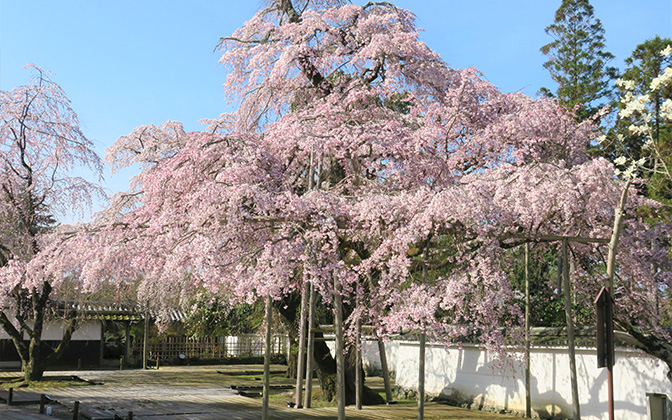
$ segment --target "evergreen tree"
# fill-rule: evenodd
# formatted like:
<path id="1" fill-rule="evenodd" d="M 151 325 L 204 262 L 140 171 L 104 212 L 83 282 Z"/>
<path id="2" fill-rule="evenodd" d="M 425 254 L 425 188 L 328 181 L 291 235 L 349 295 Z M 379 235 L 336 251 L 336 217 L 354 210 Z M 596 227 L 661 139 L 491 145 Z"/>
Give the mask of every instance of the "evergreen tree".
<path id="1" fill-rule="evenodd" d="M 556 12 L 554 23 L 545 28 L 545 32 L 555 39 L 541 48 L 541 52 L 549 57 L 543 67 L 549 70 L 554 81 L 558 83 L 558 90 L 554 93 L 546 87 L 539 90 L 544 96 L 557 97 L 560 103 L 570 108 L 579 105 L 576 116 L 580 120 L 584 120 L 592 116 L 609 101 L 613 90 L 610 82 L 617 77 L 617 69 L 606 65 L 615 57 L 605 49 L 604 29 L 599 19 L 594 17 L 593 8 L 588 0 L 563 0 L 561 6 Z"/>

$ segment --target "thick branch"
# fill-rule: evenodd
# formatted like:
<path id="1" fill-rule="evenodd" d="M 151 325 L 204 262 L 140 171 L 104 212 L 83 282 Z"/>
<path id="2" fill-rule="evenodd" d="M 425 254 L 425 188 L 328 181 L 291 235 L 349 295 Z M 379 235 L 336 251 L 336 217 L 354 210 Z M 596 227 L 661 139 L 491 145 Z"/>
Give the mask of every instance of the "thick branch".
<path id="1" fill-rule="evenodd" d="M 41 293 L 34 289 L 32 298 L 34 326 L 34 330 L 35 334 L 41 333 L 44 319 L 44 314 L 47 302 L 53 287 L 49 283 L 45 281 L 43 285 Z"/>
<path id="2" fill-rule="evenodd" d="M 21 294 L 22 290 L 18 284 L 13 290 L 12 293 L 15 300 L 15 317 L 19 324 L 22 330 L 32 337 L 33 335 L 33 329 L 27 324 L 23 314 L 22 310 L 24 306 L 24 298 Z"/>
<path id="3" fill-rule="evenodd" d="M 71 341 L 72 336 L 74 332 L 79 326 L 78 320 L 75 316 L 69 319 L 67 324 L 64 330 L 63 336 L 58 346 L 54 349 L 52 354 L 47 358 L 47 363 L 50 363 L 59 359 L 61 355 L 65 353 L 68 348 Z"/>
<path id="4" fill-rule="evenodd" d="M 10 337 L 16 348 L 22 360 L 28 360 L 29 357 L 28 352 L 28 347 L 26 343 L 23 339 L 23 334 L 12 324 L 4 311 L 0 311 L 0 325 L 4 330 Z"/>
<path id="5" fill-rule="evenodd" d="M 617 247 L 618 247 L 620 233 L 622 229 L 623 221 L 623 216 L 627 198 L 627 194 L 633 179 L 629 179 L 623 189 L 619 203 L 615 211 L 614 224 L 611 238 L 609 244 L 609 252 L 607 262 L 607 272 L 606 272 L 608 280 L 607 288 L 613 292 L 613 283 L 615 271 Z"/>
<path id="6" fill-rule="evenodd" d="M 319 71 L 313 64 L 307 55 L 301 55 L 296 59 L 301 68 L 303 73 L 308 79 L 314 87 L 318 88 L 325 96 L 329 94 L 333 91 L 333 86 L 330 82 L 325 79 Z"/>
<path id="7" fill-rule="evenodd" d="M 648 333 L 644 332 L 625 321 L 617 320 L 613 320 L 616 325 L 625 332 L 619 335 L 615 334 L 616 338 L 621 339 L 621 335 L 626 335 L 631 338 L 626 342 L 650 355 L 660 359 L 667 364 L 669 369 L 667 375 L 668 379 L 672 382 L 672 343 L 668 340 L 656 336 L 652 333 Z"/>
<path id="8" fill-rule="evenodd" d="M 298 23 L 301 19 L 300 15 L 295 8 L 291 0 L 280 0 L 280 8 L 288 17 L 290 23 Z"/>

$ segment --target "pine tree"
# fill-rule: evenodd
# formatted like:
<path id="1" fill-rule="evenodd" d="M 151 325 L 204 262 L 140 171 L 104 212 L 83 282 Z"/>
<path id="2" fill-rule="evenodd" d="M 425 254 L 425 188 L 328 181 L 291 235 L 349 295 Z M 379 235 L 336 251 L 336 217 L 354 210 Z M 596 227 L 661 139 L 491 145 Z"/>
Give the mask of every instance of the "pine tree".
<path id="1" fill-rule="evenodd" d="M 570 108 L 579 105 L 576 116 L 580 120 L 584 120 L 592 116 L 609 101 L 612 95 L 611 81 L 617 77 L 617 68 L 606 65 L 615 57 L 606 50 L 604 32 L 600 19 L 594 18 L 593 7 L 588 0 L 563 0 L 561 6 L 556 12 L 554 23 L 545 28 L 545 32 L 555 39 L 541 48 L 541 52 L 550 58 L 544 65 L 558 85 L 556 93 L 545 87 L 540 90 L 541 94 L 551 97 L 557 97 L 560 103 Z"/>

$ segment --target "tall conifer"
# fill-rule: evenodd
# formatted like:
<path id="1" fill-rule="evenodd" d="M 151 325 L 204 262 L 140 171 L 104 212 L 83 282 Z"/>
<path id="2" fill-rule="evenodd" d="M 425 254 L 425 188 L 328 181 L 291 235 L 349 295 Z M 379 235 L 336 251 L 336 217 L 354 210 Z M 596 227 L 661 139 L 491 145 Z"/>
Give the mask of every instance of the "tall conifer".
<path id="1" fill-rule="evenodd" d="M 543 87 L 541 93 L 550 97 L 557 97 L 561 104 L 571 108 L 578 104 L 577 116 L 579 120 L 585 120 L 593 115 L 611 99 L 613 88 L 610 82 L 617 77 L 617 69 L 607 64 L 615 57 L 606 50 L 604 32 L 600 19 L 595 18 L 590 0 L 563 0 L 561 6 L 556 12 L 554 23 L 545 28 L 545 32 L 555 39 L 541 48 L 541 52 L 549 58 L 544 65 L 558 86 L 555 92 Z"/>

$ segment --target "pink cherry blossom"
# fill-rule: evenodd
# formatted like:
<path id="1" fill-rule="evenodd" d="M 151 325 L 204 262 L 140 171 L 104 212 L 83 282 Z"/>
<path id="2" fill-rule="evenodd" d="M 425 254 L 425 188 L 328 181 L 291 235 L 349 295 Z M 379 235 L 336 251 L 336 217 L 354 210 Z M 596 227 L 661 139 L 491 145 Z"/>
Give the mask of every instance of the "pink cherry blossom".
<path id="1" fill-rule="evenodd" d="M 239 107 L 236 112 L 209 121 L 210 131 L 185 133 L 179 123 L 140 127 L 121 139 L 109 150 L 108 161 L 117 166 L 141 164 L 130 191 L 119 195 L 96 223 L 78 232 L 67 246 L 80 262 L 78 271 L 84 284 L 93 287 L 101 281 L 140 281 L 141 299 L 157 306 L 183 299 L 202 286 L 231 297 L 232 301 L 250 301 L 269 294 L 276 299 L 298 290 L 303 282 L 310 281 L 326 303 L 331 303 L 335 280 L 346 305 L 361 305 L 346 322 L 352 329 L 358 316 L 386 333 L 416 327 L 453 340 L 476 328 L 488 344 L 502 346 L 501 326 L 520 327 L 521 315 L 507 271 L 505 250 L 528 241 L 539 242 L 544 234 L 608 238 L 621 186 L 609 161 L 589 157 L 586 147 L 600 135 L 591 121 L 577 124 L 572 114 L 553 101 L 500 92 L 475 69 L 451 69 L 419 39 L 412 13 L 387 4 L 341 5 L 336 2 L 320 2 L 295 15 L 275 6 L 262 10 L 221 43 L 221 61 L 226 70 L 225 96 Z M 629 202 L 627 224 L 619 251 L 619 305 L 646 326 L 658 325 L 654 301 L 657 289 L 669 284 L 669 260 L 664 251 L 665 226 L 652 229 L 637 216 L 637 207 L 656 204 L 638 196 Z M 571 248 L 576 258 L 590 263 L 576 268 L 576 290 L 588 301 L 603 281 L 598 272 L 606 254 L 604 246 L 578 245 Z M 408 254 L 415 247 L 430 260 L 441 258 L 445 273 L 435 279 L 423 278 L 419 256 Z"/>

